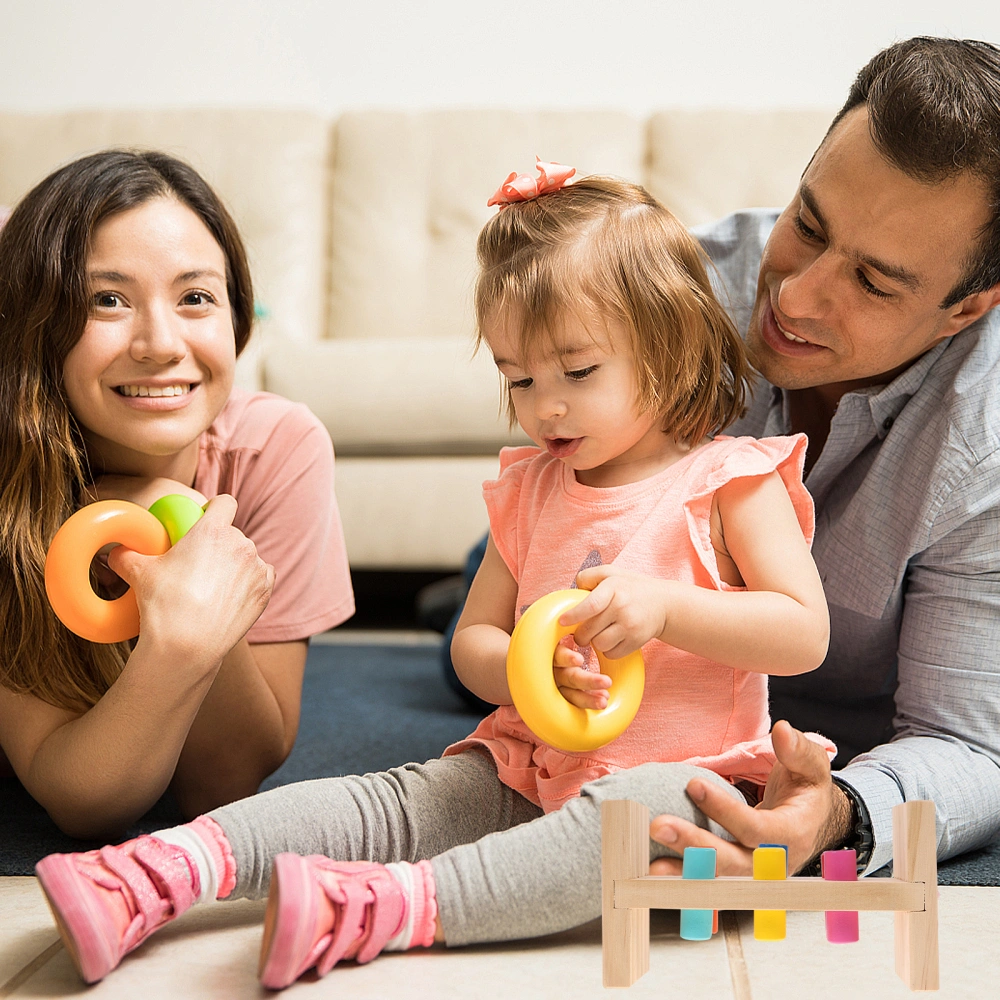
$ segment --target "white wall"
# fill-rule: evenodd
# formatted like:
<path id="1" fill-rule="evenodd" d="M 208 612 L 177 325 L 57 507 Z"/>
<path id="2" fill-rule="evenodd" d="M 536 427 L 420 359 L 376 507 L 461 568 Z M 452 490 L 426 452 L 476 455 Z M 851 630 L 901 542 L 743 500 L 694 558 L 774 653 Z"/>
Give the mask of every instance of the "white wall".
<path id="1" fill-rule="evenodd" d="M 829 5 L 800 0 L 615 0 L 535 0 L 445 2 L 441 0 L 153 0 L 0 0 L 0 110 L 25 111 L 94 107 L 295 106 L 333 115 L 346 108 L 489 106 L 566 108 L 599 106 L 621 108 L 640 114 L 661 106 L 734 106 L 755 108 L 839 105 L 854 73 L 877 50 L 897 38 L 920 33 L 1000 40 L 1000 4 L 984 0 L 849 0 Z"/>

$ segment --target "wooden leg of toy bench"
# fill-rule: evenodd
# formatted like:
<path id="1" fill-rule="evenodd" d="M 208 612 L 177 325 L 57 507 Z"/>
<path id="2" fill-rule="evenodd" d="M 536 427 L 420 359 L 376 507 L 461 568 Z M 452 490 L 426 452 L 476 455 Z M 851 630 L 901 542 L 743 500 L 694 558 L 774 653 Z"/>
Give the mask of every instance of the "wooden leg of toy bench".
<path id="1" fill-rule="evenodd" d="M 602 927 L 603 983 L 604 987 L 628 987 L 649 970 L 649 908 L 616 909 L 614 904 L 615 880 L 642 877 L 649 873 L 649 812 L 647 807 L 632 801 L 619 800 L 602 802 Z"/>
<path id="2" fill-rule="evenodd" d="M 911 990 L 937 990 L 939 986 L 938 947 L 938 903 L 935 816 L 934 803 L 929 801 L 911 801 L 893 807 L 893 878 L 925 883 L 925 903 L 923 911 L 897 911 L 895 915 L 895 946 L 896 972 Z"/>

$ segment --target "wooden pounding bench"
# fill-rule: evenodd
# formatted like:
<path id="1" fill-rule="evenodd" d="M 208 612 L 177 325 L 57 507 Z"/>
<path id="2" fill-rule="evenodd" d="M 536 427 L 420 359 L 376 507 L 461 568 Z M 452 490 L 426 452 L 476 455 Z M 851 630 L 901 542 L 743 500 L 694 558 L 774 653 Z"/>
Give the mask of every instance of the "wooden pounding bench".
<path id="1" fill-rule="evenodd" d="M 632 801 L 620 800 L 602 803 L 602 937 L 604 987 L 629 987 L 649 969 L 649 909 L 665 909 L 895 911 L 895 971 L 911 990 L 935 990 L 939 989 L 936 840 L 933 802 L 909 801 L 893 808 L 893 877 L 852 881 L 831 881 L 810 876 L 768 881 L 744 877 L 697 879 L 649 875 L 649 808 Z"/>

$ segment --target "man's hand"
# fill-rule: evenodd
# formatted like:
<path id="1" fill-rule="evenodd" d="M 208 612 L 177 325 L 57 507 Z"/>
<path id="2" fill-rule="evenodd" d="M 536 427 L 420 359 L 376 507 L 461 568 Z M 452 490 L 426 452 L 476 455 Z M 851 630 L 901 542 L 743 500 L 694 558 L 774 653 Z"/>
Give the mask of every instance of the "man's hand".
<path id="1" fill-rule="evenodd" d="M 777 761 L 766 785 L 762 801 L 753 809 L 710 782 L 694 779 L 687 786 L 688 795 L 705 815 L 717 822 L 737 839 L 732 844 L 689 822 L 672 816 L 658 816 L 650 823 L 650 837 L 682 855 L 685 846 L 715 847 L 718 875 L 749 875 L 752 871 L 752 850 L 763 843 L 788 845 L 788 872 L 793 875 L 822 851 L 840 844 L 850 832 L 851 807 L 846 795 L 833 783 L 826 751 L 783 720 L 773 726 L 772 739 Z M 681 875 L 681 859 L 664 858 L 653 861 L 649 872 L 656 875 Z"/>

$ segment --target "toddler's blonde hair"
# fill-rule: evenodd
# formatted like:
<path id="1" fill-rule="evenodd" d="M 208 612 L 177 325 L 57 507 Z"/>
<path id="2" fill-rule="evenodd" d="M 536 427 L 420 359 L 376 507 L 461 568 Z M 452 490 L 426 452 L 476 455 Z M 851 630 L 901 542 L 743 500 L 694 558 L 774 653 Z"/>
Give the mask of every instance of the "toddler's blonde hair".
<path id="1" fill-rule="evenodd" d="M 701 247 L 680 222 L 641 186 L 614 178 L 591 175 L 555 193 L 503 207 L 482 229 L 477 244 L 479 271 L 475 293 L 479 345 L 487 327 L 501 318 L 513 318 L 519 331 L 521 357 L 529 357 L 545 341 L 552 342 L 561 317 L 572 311 L 587 325 L 613 317 L 627 329 L 635 362 L 639 412 L 655 412 L 663 429 L 682 443 L 693 444 L 742 416 L 747 402 L 749 366 L 738 332 L 712 292 Z M 505 406 L 512 425 L 516 421 L 508 386 Z"/>

